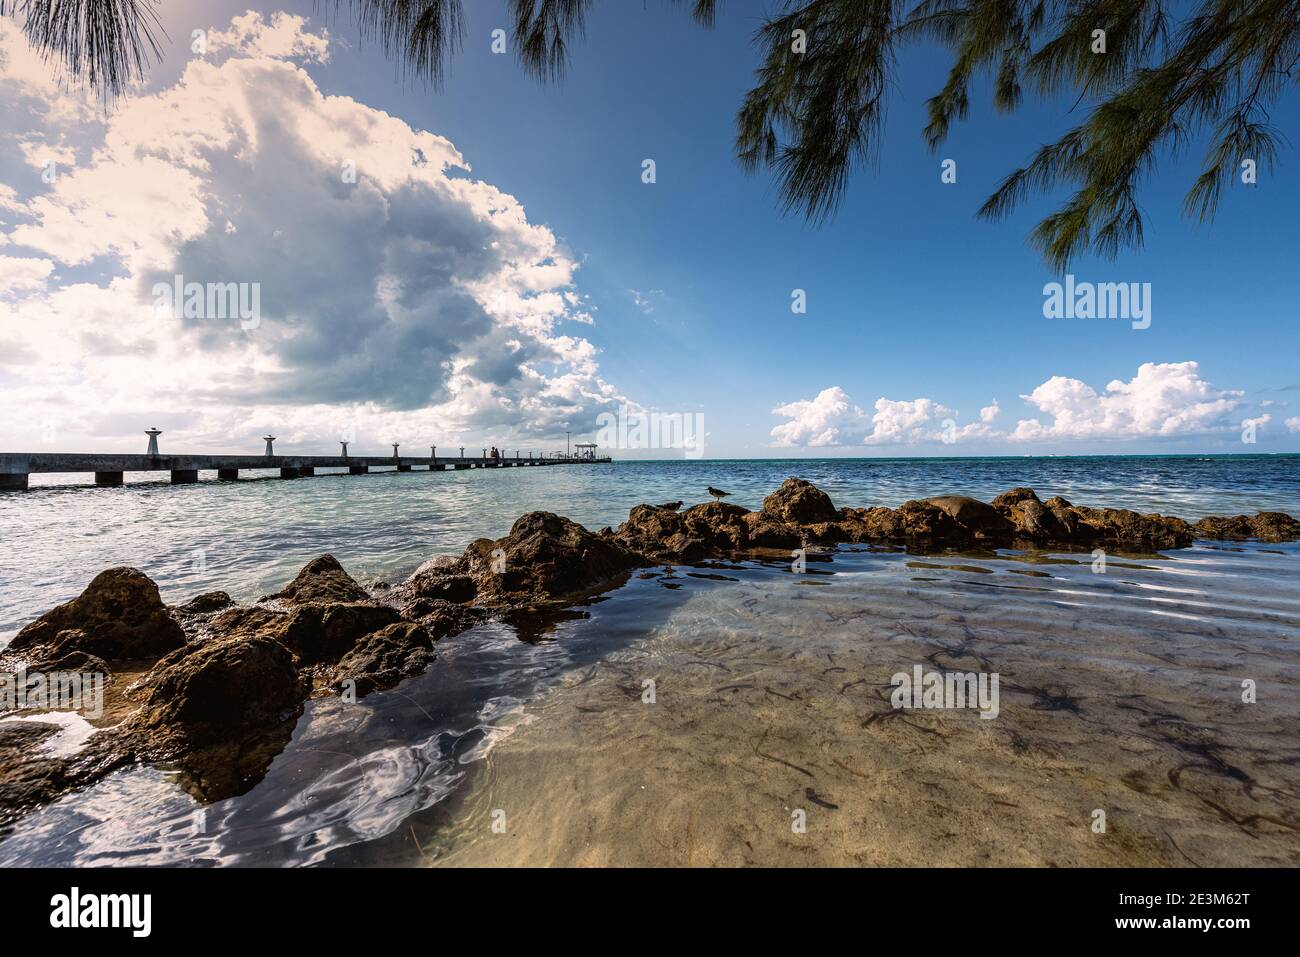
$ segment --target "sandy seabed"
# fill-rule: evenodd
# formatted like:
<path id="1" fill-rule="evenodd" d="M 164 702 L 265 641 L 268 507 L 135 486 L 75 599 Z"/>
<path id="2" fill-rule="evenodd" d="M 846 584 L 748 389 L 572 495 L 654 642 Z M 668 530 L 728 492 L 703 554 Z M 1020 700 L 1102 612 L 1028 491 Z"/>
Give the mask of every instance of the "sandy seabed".
<path id="1" fill-rule="evenodd" d="M 1087 556 L 1014 555 L 934 558 L 846 551 L 798 576 L 779 566 L 702 572 L 732 579 L 696 594 L 645 639 L 571 675 L 523 711 L 487 755 L 428 862 L 447 865 L 708 866 L 1295 866 L 1300 863 L 1300 601 L 1293 550 L 1200 547 L 1167 555 L 1113 561 L 1105 575 L 1092 574 Z M 1000 712 L 990 721 L 974 710 L 897 710 L 890 704 L 891 676 L 920 664 L 927 670 L 998 673 Z M 1244 679 L 1255 681 L 1257 702 L 1242 702 Z M 647 678 L 654 681 L 654 703 L 645 702 Z"/>

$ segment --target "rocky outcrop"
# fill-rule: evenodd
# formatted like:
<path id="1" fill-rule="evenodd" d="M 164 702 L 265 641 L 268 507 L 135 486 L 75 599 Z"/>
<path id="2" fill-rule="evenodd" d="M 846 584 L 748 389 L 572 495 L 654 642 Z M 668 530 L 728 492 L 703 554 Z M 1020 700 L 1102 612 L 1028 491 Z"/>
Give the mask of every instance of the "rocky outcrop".
<path id="1" fill-rule="evenodd" d="M 369 593 L 346 572 L 334 556 L 327 554 L 310 561 L 283 590 L 268 597 L 288 605 L 316 603 L 360 602 L 370 598 Z"/>
<path id="2" fill-rule="evenodd" d="M 645 561 L 642 557 L 612 538 L 599 536 L 566 518 L 547 512 L 531 512 L 518 519 L 507 536 L 497 540 L 480 539 L 471 544 L 453 570 L 453 574 L 466 575 L 474 581 L 479 602 L 500 605 L 558 601 L 581 595 L 612 582 Z"/>
<path id="3" fill-rule="evenodd" d="M 308 690 L 290 650 L 277 641 L 263 637 L 239 637 L 189 645 L 162 658 L 141 681 L 142 708 L 125 723 L 122 733 L 140 737 L 131 747 L 142 753 L 169 755 L 267 730 L 299 714 Z"/>
<path id="4" fill-rule="evenodd" d="M 1254 516 L 1239 515 L 1231 517 L 1212 516 L 1201 519 L 1193 526 L 1196 534 L 1204 538 L 1220 540 L 1244 540 L 1253 538 L 1265 542 L 1276 543 L 1300 539 L 1300 521 L 1285 513 L 1270 511 L 1258 513 Z"/>
<path id="5" fill-rule="evenodd" d="M 78 597 L 46 613 L 20 630 L 5 651 L 12 653 L 22 652 L 49 660 L 75 651 L 107 660 L 147 659 L 157 657 L 183 645 L 186 635 L 162 601 L 155 583 L 140 571 L 126 566 L 100 572 Z"/>
<path id="6" fill-rule="evenodd" d="M 773 521 L 795 525 L 804 525 L 837 521 L 839 514 L 828 495 L 808 481 L 793 477 L 785 480 L 779 488 L 764 499 L 762 512 Z"/>
<path id="7" fill-rule="evenodd" d="M 330 686 L 343 691 L 348 681 L 354 682 L 353 687 L 358 697 L 399 683 L 402 679 L 422 673 L 434 658 L 432 650 L 434 638 L 422 625 L 404 621 L 389 625 L 361 638 L 333 669 L 330 681 Z"/>
<path id="8" fill-rule="evenodd" d="M 123 662 L 157 661 L 133 686 L 113 685 L 125 710 L 72 757 L 49 757 L 37 746 L 58 729 L 51 725 L 0 726 L 0 821 L 90 783 L 128 762 L 167 760 L 180 770 L 182 783 L 201 798 L 218 798 L 253 786 L 288 740 L 308 695 L 354 691 L 358 696 L 386 689 L 430 666 L 437 640 L 464 631 L 491 615 L 508 621 L 520 615 L 536 626 L 579 599 L 616 586 L 636 567 L 658 563 L 692 563 L 744 553 L 843 543 L 884 543 L 916 549 L 956 547 L 1049 546 L 1154 550 L 1187 546 L 1195 537 L 1281 541 L 1300 538 L 1300 522 L 1281 512 L 1201 519 L 1194 527 L 1177 518 L 1120 509 L 1079 507 L 1058 496 L 1042 502 L 1032 488 L 1014 488 L 988 503 L 956 494 L 908 501 L 896 508 L 836 508 L 828 495 L 807 481 L 792 478 L 765 499 L 759 512 L 714 500 L 679 511 L 679 504 L 635 506 L 620 527 L 595 533 L 549 511 L 526 513 L 503 539 L 475 541 L 460 557 L 429 561 L 401 584 L 370 594 L 329 554 L 315 559 L 265 605 L 240 606 L 224 592 L 208 592 L 168 611 L 152 581 L 135 569 L 115 568 L 99 574 L 79 597 L 48 612 L 21 630 L 4 654 L 7 660 L 61 670 L 109 672 Z"/>

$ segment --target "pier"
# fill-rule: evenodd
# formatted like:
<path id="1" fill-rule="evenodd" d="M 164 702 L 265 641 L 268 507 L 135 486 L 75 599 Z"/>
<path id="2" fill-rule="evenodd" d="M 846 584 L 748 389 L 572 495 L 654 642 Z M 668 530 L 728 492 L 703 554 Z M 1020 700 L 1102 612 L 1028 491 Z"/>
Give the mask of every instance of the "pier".
<path id="1" fill-rule="evenodd" d="M 398 445 L 392 455 L 361 456 L 347 454 L 346 442 L 340 455 L 276 455 L 273 450 L 274 436 L 267 436 L 265 455 L 212 454 L 159 454 L 157 443 L 158 430 L 149 430 L 149 450 L 143 454 L 93 453 L 0 453 L 0 490 L 27 490 L 31 473 L 74 473 L 93 474 L 96 486 L 122 486 L 126 472 L 167 472 L 173 485 L 198 483 L 200 472 L 215 472 L 218 480 L 237 481 L 241 471 L 278 470 L 281 478 L 302 478 L 316 475 L 318 469 L 342 469 L 353 475 L 367 475 L 372 469 L 398 471 L 528 467 L 608 463 L 610 457 L 594 455 L 594 448 L 585 448 L 578 454 L 560 452 L 536 454 L 517 450 L 494 459 L 485 452 L 480 456 L 465 456 L 463 448 L 458 456 L 438 456 L 436 446 L 430 446 L 430 456 L 397 455 Z"/>

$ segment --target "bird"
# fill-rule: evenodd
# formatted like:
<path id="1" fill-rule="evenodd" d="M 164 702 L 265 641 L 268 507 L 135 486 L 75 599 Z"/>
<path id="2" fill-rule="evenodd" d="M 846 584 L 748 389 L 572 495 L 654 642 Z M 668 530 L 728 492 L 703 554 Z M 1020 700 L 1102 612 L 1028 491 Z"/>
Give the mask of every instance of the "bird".
<path id="1" fill-rule="evenodd" d="M 724 492 L 709 485 L 706 490 L 709 495 L 713 496 L 715 500 L 720 502 L 722 498 L 729 496 L 732 493 Z"/>
<path id="2" fill-rule="evenodd" d="M 656 508 L 660 510 L 677 511 L 682 507 L 683 502 L 679 500 L 679 501 L 667 503 L 656 506 Z"/>

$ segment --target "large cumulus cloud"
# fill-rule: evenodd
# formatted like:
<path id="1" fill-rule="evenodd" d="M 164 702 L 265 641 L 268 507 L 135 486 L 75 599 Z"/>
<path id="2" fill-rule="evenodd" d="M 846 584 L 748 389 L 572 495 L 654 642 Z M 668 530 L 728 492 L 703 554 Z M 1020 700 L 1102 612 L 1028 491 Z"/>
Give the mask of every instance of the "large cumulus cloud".
<path id="1" fill-rule="evenodd" d="M 575 286 L 576 263 L 547 228 L 530 223 L 519 200 L 471 177 L 468 164 L 449 140 L 344 96 L 322 94 L 307 68 L 329 57 L 328 37 L 294 16 L 248 14 L 209 34 L 207 53 L 191 60 L 177 83 L 98 117 L 43 79 L 13 26 L 0 20 L 0 100 L 11 119 L 0 130 L 23 159 L 0 165 L 0 344 L 0 389 L 61 445 L 86 437 L 133 436 L 160 416 L 171 416 L 188 447 L 246 445 L 264 428 L 275 428 L 286 446 L 330 443 L 347 431 L 362 443 L 438 441 L 480 435 L 518 443 L 593 427 L 597 413 L 626 399 L 601 378 L 592 343 L 561 331 L 564 323 L 592 321 Z M 258 284 L 261 322 L 252 327 L 235 319 L 179 318 L 155 307 L 153 288 L 180 275 L 186 282 Z M 57 176 L 39 176 L 53 158 Z"/>

